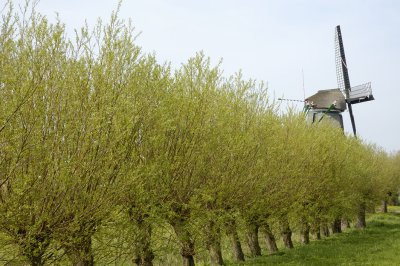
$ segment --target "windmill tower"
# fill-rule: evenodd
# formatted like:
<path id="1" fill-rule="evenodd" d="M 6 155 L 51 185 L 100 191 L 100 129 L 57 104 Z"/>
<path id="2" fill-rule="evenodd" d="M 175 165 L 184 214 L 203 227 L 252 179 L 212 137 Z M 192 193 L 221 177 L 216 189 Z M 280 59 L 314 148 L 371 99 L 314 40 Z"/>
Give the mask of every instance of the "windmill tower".
<path id="1" fill-rule="evenodd" d="M 335 31 L 335 50 L 336 68 L 338 87 L 337 89 L 325 90 L 320 90 L 315 94 L 305 99 L 305 108 L 307 111 L 307 119 L 309 123 L 319 122 L 323 119 L 329 119 L 334 124 L 344 129 L 342 114 L 340 114 L 346 110 L 346 104 L 349 111 L 352 128 L 354 136 L 356 137 L 356 129 L 354 116 L 352 108 L 353 104 L 374 100 L 372 93 L 371 84 L 370 82 L 353 87 L 351 87 L 350 82 L 345 54 L 340 26 L 336 26 Z"/>

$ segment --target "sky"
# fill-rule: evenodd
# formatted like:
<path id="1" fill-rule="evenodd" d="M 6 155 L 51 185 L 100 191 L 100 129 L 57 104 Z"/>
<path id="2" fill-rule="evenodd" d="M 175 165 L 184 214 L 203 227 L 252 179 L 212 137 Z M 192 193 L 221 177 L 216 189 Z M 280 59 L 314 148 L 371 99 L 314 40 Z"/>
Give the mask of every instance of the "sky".
<path id="1" fill-rule="evenodd" d="M 245 77 L 267 82 L 271 96 L 304 100 L 304 95 L 309 96 L 321 89 L 337 88 L 334 46 L 334 30 L 336 25 L 340 25 L 342 33 L 351 85 L 353 86 L 371 81 L 375 101 L 353 105 L 353 109 L 358 135 L 367 142 L 376 144 L 389 152 L 400 151 L 400 109 L 397 104 L 400 97 L 400 0 L 241 0 L 204 0 L 200 1 L 188 0 L 124 0 L 121 5 L 120 18 L 131 19 L 138 35 L 137 44 L 146 52 L 155 53 L 160 63 L 167 61 L 174 67 L 178 67 L 197 52 L 202 50 L 215 64 L 222 58 L 222 68 L 226 77 L 241 69 Z M 66 30 L 72 37 L 73 29 L 81 27 L 86 22 L 93 26 L 99 17 L 106 22 L 119 3 L 115 0 L 40 0 L 36 9 L 54 22 L 57 12 L 61 21 L 66 24 Z M 345 111 L 343 115 L 345 122 L 345 132 L 351 132 L 349 113 Z M 23 0 L 14 0 L 13 3 L 18 6 Z M 0 0 L 2 7 L 7 0 Z"/>

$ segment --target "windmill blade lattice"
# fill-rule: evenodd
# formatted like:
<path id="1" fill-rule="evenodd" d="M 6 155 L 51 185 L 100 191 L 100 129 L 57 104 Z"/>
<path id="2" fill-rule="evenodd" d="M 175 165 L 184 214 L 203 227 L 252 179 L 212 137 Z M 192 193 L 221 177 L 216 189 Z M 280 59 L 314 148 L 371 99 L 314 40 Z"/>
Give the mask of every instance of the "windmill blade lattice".
<path id="1" fill-rule="evenodd" d="M 354 136 L 357 137 L 355 122 L 351 102 L 347 101 L 349 98 L 351 89 L 348 71 L 348 68 L 346 60 L 345 55 L 340 26 L 338 25 L 335 32 L 335 51 L 336 67 L 338 83 L 339 88 L 344 92 L 348 107 L 351 122 Z"/>
<path id="2" fill-rule="evenodd" d="M 341 33 L 340 26 L 336 26 L 335 37 L 335 52 L 336 70 L 338 87 L 346 96 L 347 99 L 348 97 L 348 93 L 351 89 L 349 77 L 348 72 L 347 64 L 344 51 L 342 37 Z"/>
<path id="3" fill-rule="evenodd" d="M 346 101 L 352 104 L 360 103 L 362 102 L 374 100 L 374 96 L 372 94 L 371 82 L 367 82 L 369 83 L 362 84 L 351 88 L 351 91 L 349 92 L 349 96 L 347 100 Z"/>

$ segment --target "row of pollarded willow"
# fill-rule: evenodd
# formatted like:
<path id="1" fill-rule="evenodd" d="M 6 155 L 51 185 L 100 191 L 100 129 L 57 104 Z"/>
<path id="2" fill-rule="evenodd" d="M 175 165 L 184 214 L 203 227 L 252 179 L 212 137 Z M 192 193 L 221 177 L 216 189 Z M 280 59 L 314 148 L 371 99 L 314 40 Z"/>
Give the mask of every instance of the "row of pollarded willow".
<path id="1" fill-rule="evenodd" d="M 131 26 L 127 26 L 113 14 L 108 25 L 98 24 L 93 31 L 83 27 L 73 42 L 67 39 L 62 23 L 52 24 L 35 12 L 27 17 L 15 15 L 11 9 L 3 17 L 0 42 L 0 96 L 2 100 L 0 107 L 0 235 L 5 244 L 0 253 L 2 261 L 25 261 L 33 265 L 57 263 L 79 265 L 128 261 L 143 265 L 152 265 L 154 259 L 160 260 L 165 253 L 179 252 L 185 265 L 194 265 L 197 250 L 208 249 L 213 264 L 223 264 L 221 245 L 222 234 L 228 234 L 232 242 L 236 259 L 244 260 L 241 239 L 244 234 L 252 256 L 259 255 L 258 230 L 264 232 L 272 252 L 276 251 L 275 237 L 282 233 L 286 246 L 291 247 L 291 230 L 301 231 L 303 242 L 307 243 L 308 235 L 342 218 L 353 219 L 397 188 L 398 177 L 395 160 L 377 149 L 345 136 L 339 130 L 323 124 L 310 126 L 305 124 L 303 115 L 290 112 L 281 116 L 274 102 L 270 100 L 264 86 L 245 80 L 238 74 L 228 79 L 223 78 L 219 65 L 213 67 L 203 54 L 198 54 L 172 74 L 168 65 L 159 65 L 153 56 L 143 54 L 135 44 Z M 167 235 L 176 241 L 175 250 L 170 250 Z"/>

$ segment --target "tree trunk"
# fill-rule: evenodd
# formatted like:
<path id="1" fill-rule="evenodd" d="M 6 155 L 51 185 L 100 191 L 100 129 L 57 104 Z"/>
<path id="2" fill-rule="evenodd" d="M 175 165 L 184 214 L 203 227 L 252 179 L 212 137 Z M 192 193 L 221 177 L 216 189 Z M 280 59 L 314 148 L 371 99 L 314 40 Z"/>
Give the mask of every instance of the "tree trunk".
<path id="1" fill-rule="evenodd" d="M 341 227 L 341 219 L 339 218 L 337 218 L 333 221 L 332 226 L 332 232 L 333 234 L 337 233 L 341 233 L 342 232 Z"/>
<path id="2" fill-rule="evenodd" d="M 186 226 L 186 221 L 181 219 L 179 219 L 170 224 L 173 226 L 173 227 L 178 239 L 179 239 L 181 246 L 182 265 L 185 266 L 194 266 L 195 264 L 194 260 L 195 250 L 194 242 L 190 233 L 187 229 Z"/>
<path id="3" fill-rule="evenodd" d="M 73 253 L 75 254 L 70 254 L 69 258 L 70 258 L 71 261 L 73 266 L 93 266 L 94 264 L 94 262 L 93 255 L 89 253 L 87 254 L 81 254 L 78 252 Z"/>
<path id="4" fill-rule="evenodd" d="M 237 262 L 244 261 L 245 261 L 245 259 L 243 251 L 241 245 L 241 241 L 240 243 L 239 237 L 236 231 L 231 237 L 232 245 L 234 253 L 234 257 Z"/>
<path id="5" fill-rule="evenodd" d="M 70 260 L 73 266 L 94 266 L 94 259 L 92 247 L 92 237 L 96 230 L 96 220 L 87 219 L 79 222 L 79 227 L 69 232 L 65 233 L 66 237 L 63 241 L 63 247 L 67 256 Z"/>
<path id="6" fill-rule="evenodd" d="M 350 221 L 346 218 L 342 218 L 341 222 L 341 226 L 343 229 L 347 229 L 351 228 Z"/>
<path id="7" fill-rule="evenodd" d="M 151 236 L 152 232 L 151 225 L 150 225 L 143 219 L 139 219 L 141 220 L 136 220 L 138 228 L 138 238 L 135 244 L 135 251 L 136 259 L 133 261 L 139 266 L 153 266 L 152 262 L 154 258 L 154 255 L 151 246 Z"/>
<path id="8" fill-rule="evenodd" d="M 224 265 L 224 263 L 221 250 L 221 246 L 219 242 L 215 242 L 211 244 L 210 244 L 208 248 L 210 254 L 211 264 L 212 265 Z"/>
<path id="9" fill-rule="evenodd" d="M 281 228 L 282 239 L 285 247 L 289 249 L 292 249 L 293 247 L 293 243 L 291 238 L 292 234 L 292 232 L 287 221 L 284 221 L 281 226 L 282 230 Z"/>
<path id="10" fill-rule="evenodd" d="M 29 252 L 30 254 L 25 253 L 27 252 L 23 252 L 24 254 L 28 259 L 30 265 L 35 266 L 40 266 L 44 265 L 44 261 L 43 258 L 44 252 L 40 251 L 39 252 L 35 252 L 35 250 L 30 250 L 33 252 Z"/>
<path id="11" fill-rule="evenodd" d="M 138 208 L 133 205 L 128 211 L 129 216 L 131 221 L 137 228 L 137 234 L 133 249 L 136 257 L 133 261 L 136 265 L 141 266 L 152 266 L 153 264 L 154 255 L 151 246 L 151 242 L 152 228 L 151 223 L 148 222 L 149 216 L 145 210 Z"/>
<path id="12" fill-rule="evenodd" d="M 79 239 L 79 243 L 75 243 L 74 246 L 67 251 L 68 256 L 71 261 L 73 266 L 93 266 L 94 264 L 94 259 L 92 250 L 92 246 L 91 235 L 84 235 L 77 238 Z"/>
<path id="13" fill-rule="evenodd" d="M 207 244 L 207 248 L 209 252 L 210 255 L 211 265 L 224 265 L 223 259 L 222 257 L 220 234 L 220 229 L 214 220 L 210 220 L 206 228 L 208 238 L 206 242 Z"/>
<path id="14" fill-rule="evenodd" d="M 134 261 L 136 265 L 141 266 L 153 266 L 153 263 L 152 262 L 154 258 L 154 255 L 150 255 L 152 256 L 143 256 L 137 257 Z"/>
<path id="15" fill-rule="evenodd" d="M 310 232 L 313 236 L 314 239 L 319 240 L 321 239 L 320 226 L 320 221 L 317 217 L 317 219 L 313 221 L 310 227 Z"/>
<path id="16" fill-rule="evenodd" d="M 259 226 L 255 224 L 248 224 L 247 227 L 247 241 L 251 254 L 252 257 L 261 256 L 261 250 L 258 239 L 258 234 Z"/>
<path id="17" fill-rule="evenodd" d="M 321 237 L 319 221 L 317 220 L 318 221 L 314 221 L 311 226 L 310 229 L 311 234 L 313 235 L 314 239 L 319 240 L 321 239 Z"/>
<path id="18" fill-rule="evenodd" d="M 330 235 L 329 229 L 327 225 L 325 224 L 324 223 L 321 227 L 322 234 L 326 237 L 329 237 Z"/>
<path id="19" fill-rule="evenodd" d="M 388 205 L 387 201 L 385 200 L 383 201 L 382 202 L 381 210 L 383 213 L 387 213 L 388 211 L 387 205 Z"/>
<path id="20" fill-rule="evenodd" d="M 231 240 L 233 251 L 235 261 L 238 262 L 245 261 L 244 253 L 243 252 L 240 241 L 237 231 L 236 227 L 236 223 L 234 219 L 230 219 L 226 224 L 226 227 L 227 233 Z"/>
<path id="21" fill-rule="evenodd" d="M 25 256 L 31 265 L 36 266 L 40 266 L 45 264 L 45 260 L 44 255 L 50 243 L 51 239 L 51 232 L 47 228 L 44 222 L 37 232 L 31 232 L 27 233 L 27 231 L 22 228 L 18 229 L 17 233 L 18 243 L 23 256 Z"/>
<path id="22" fill-rule="evenodd" d="M 264 223 L 262 227 L 262 231 L 264 234 L 265 240 L 269 253 L 269 254 L 273 254 L 277 252 L 278 250 L 275 237 L 272 232 L 268 224 L 266 223 Z"/>
<path id="23" fill-rule="evenodd" d="M 366 227 L 366 205 L 364 202 L 360 204 L 359 207 L 357 218 L 356 227 L 357 228 L 361 229 Z"/>
<path id="24" fill-rule="evenodd" d="M 302 227 L 300 231 L 300 243 L 304 245 L 309 244 L 310 241 L 309 236 L 310 228 L 309 226 L 306 222 L 302 224 Z"/>
<path id="25" fill-rule="evenodd" d="M 183 253 L 185 252 L 187 252 L 183 250 L 183 247 L 181 252 L 182 258 L 182 265 L 185 266 L 195 266 L 194 257 L 194 255 L 187 253 Z"/>
<path id="26" fill-rule="evenodd" d="M 38 234 L 38 235 L 26 238 L 26 230 L 21 230 L 17 233 L 20 237 L 20 246 L 22 250 L 22 253 L 28 260 L 31 266 L 39 266 L 44 265 L 45 261 L 43 256 L 50 243 L 49 235 L 45 234 Z"/>
<path id="27" fill-rule="evenodd" d="M 316 231 L 314 235 L 316 240 L 321 240 L 321 234 L 319 230 L 317 231 Z"/>

